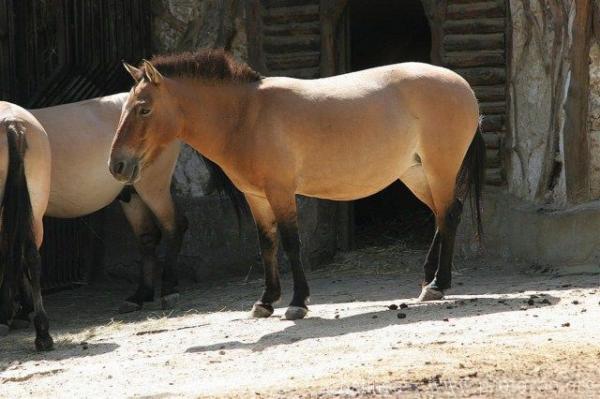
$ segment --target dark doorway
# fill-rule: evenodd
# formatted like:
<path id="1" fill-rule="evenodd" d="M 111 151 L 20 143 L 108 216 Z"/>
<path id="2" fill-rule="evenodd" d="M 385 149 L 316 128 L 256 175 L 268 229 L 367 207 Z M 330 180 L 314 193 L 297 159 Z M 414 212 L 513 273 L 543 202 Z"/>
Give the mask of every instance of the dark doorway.
<path id="1" fill-rule="evenodd" d="M 355 0 L 350 2 L 349 16 L 350 34 L 350 66 L 353 71 L 389 64 L 411 61 L 430 62 L 431 42 L 431 30 L 420 0 L 375 0 L 367 1 Z M 425 247 L 431 241 L 435 227 L 432 212 L 412 194 L 405 185 L 398 181 L 375 195 L 354 202 L 355 242 L 357 247 L 385 244 L 402 240 L 412 247 Z"/>

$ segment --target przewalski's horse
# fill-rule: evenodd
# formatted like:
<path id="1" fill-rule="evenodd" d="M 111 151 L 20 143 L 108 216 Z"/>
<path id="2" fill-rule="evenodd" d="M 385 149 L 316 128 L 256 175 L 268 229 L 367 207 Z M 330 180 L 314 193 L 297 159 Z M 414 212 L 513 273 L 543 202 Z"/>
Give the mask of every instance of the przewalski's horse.
<path id="1" fill-rule="evenodd" d="M 256 317 L 269 317 L 281 293 L 276 254 L 278 231 L 291 265 L 294 284 L 293 298 L 285 315 L 289 320 L 306 316 L 309 289 L 300 260 L 295 194 L 334 200 L 354 200 L 374 194 L 399 179 L 435 213 L 437 230 L 426 261 L 422 300 L 441 298 L 444 290 L 451 287 L 451 268 L 455 235 L 466 194 L 471 191 L 476 200 L 475 211 L 479 227 L 479 204 L 485 149 L 481 134 L 477 132 L 479 116 L 478 102 L 466 80 L 450 70 L 421 63 L 397 64 L 318 80 L 302 80 L 280 77 L 262 78 L 246 65 L 239 64 L 221 50 L 156 57 L 138 67 L 125 66 L 136 81 L 124 108 L 111 152 L 110 170 L 122 182 L 135 182 L 171 142 L 180 139 L 220 166 L 246 197 L 258 227 L 260 245 L 265 268 L 265 290 L 251 313 Z"/>
<path id="2" fill-rule="evenodd" d="M 133 187 L 124 189 L 124 184 L 115 180 L 108 171 L 107 160 L 122 108 L 128 97 L 127 92 L 114 95 L 63 105 L 30 110 L 45 128 L 49 138 L 52 154 L 51 190 L 46 215 L 59 218 L 72 218 L 90 214 L 108 205 L 119 196 L 123 210 L 137 238 L 142 257 L 139 285 L 135 293 L 126 299 L 120 309 L 121 313 L 140 309 L 145 302 L 154 300 L 154 277 L 158 266 L 156 250 L 161 238 L 166 239 L 166 259 L 162 275 L 161 296 L 163 307 L 170 307 L 177 298 L 177 279 L 174 266 L 181 247 L 183 234 L 187 227 L 187 221 L 183 215 L 177 212 L 170 191 L 171 178 L 180 149 L 180 142 L 174 141 L 163 147 L 160 155 Z"/>
<path id="3" fill-rule="evenodd" d="M 46 210 L 49 198 L 51 158 L 48 138 L 41 124 L 25 109 L 6 102 L 0 102 L 0 196 L 1 200 L 0 277 L 0 335 L 8 334 L 9 326 L 15 316 L 16 303 L 21 302 L 34 309 L 34 323 L 36 332 L 35 345 L 38 350 L 51 350 L 54 342 L 49 334 L 49 322 L 43 306 L 40 283 L 41 271 L 41 260 L 39 251 L 43 238 L 43 216 Z"/>

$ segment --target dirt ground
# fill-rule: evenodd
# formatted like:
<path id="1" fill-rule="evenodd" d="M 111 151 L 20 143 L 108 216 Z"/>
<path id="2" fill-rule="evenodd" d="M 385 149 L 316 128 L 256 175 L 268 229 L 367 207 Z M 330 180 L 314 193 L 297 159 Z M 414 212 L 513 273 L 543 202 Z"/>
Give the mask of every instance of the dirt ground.
<path id="1" fill-rule="evenodd" d="M 62 292 L 48 296 L 46 301 L 56 345 L 55 351 L 41 355 L 33 352 L 33 330 L 15 331 L 0 340 L 0 398 L 36 397 L 108 397 L 167 398 L 174 397 L 307 398 L 352 397 L 493 397 L 497 398 L 600 397 L 600 269 L 597 265 L 585 267 L 549 267 L 509 264 L 496 259 L 458 260 L 455 265 L 454 288 L 443 302 L 417 303 L 414 298 L 419 294 L 420 265 L 425 253 L 394 247 L 371 247 L 343 255 L 325 270 L 308 273 L 312 291 L 311 310 L 306 320 L 284 322 L 280 318 L 291 295 L 291 281 L 285 279 L 284 300 L 271 319 L 247 319 L 247 314 L 263 285 L 259 277 L 245 283 L 242 278 L 218 284 L 185 287 L 178 309 L 168 312 L 148 310 L 128 315 L 116 315 L 116 308 L 132 287 L 114 283 Z M 402 308 L 390 310 L 392 304 Z"/>

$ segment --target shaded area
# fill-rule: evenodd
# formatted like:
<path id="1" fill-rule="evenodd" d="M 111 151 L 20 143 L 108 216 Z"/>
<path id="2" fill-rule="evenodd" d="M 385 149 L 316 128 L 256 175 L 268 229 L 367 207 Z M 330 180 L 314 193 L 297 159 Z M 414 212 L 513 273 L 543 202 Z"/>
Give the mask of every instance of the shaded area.
<path id="1" fill-rule="evenodd" d="M 351 70 L 355 71 L 378 66 L 409 61 L 430 62 L 431 40 L 430 28 L 420 0 L 381 0 L 365 1 L 355 0 L 350 2 L 350 38 Z M 398 181 L 376 194 L 354 202 L 355 231 L 357 247 L 362 247 L 380 243 L 390 243 L 398 238 L 413 248 L 422 248 L 427 246 L 431 240 L 435 229 L 431 211 L 414 196 L 403 183 Z"/>

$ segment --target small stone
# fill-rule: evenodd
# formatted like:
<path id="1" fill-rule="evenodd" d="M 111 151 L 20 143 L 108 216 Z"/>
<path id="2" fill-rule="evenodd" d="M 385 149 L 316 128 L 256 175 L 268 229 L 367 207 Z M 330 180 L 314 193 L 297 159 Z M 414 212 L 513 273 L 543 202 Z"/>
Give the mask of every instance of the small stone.
<path id="1" fill-rule="evenodd" d="M 587 312 L 587 309 L 584 308 L 580 311 L 583 313 Z"/>
<path id="2" fill-rule="evenodd" d="M 546 298 L 545 298 L 540 302 L 543 304 L 551 304 L 550 300 Z"/>
<path id="3" fill-rule="evenodd" d="M 397 310 L 398 308 L 399 307 L 395 304 L 390 304 L 388 307 L 389 310 Z"/>
<path id="4" fill-rule="evenodd" d="M 219 353 L 221 355 L 225 355 L 226 352 L 224 350 L 220 350 Z"/>
<path id="5" fill-rule="evenodd" d="M 337 319 L 341 318 L 340 317 L 340 315 L 339 314 L 335 314 L 334 318 Z"/>
<path id="6" fill-rule="evenodd" d="M 455 307 L 451 305 L 449 305 L 445 307 L 447 308 L 445 309 L 452 309 Z"/>
<path id="7" fill-rule="evenodd" d="M 572 304 L 577 305 L 580 303 L 578 300 L 574 300 L 573 299 Z"/>
<path id="8" fill-rule="evenodd" d="M 562 324 L 561 323 L 561 327 L 570 327 L 570 322 L 566 322 Z"/>
<path id="9" fill-rule="evenodd" d="M 477 377 L 478 373 L 477 372 L 473 372 L 473 373 L 468 374 L 468 377 L 473 378 Z"/>
<path id="10" fill-rule="evenodd" d="M 563 288 L 567 288 L 572 286 L 572 284 L 562 284 L 561 287 Z"/>
<path id="11" fill-rule="evenodd" d="M 445 322 L 449 322 L 449 319 L 448 318 L 444 318 L 443 321 Z"/>
<path id="12" fill-rule="evenodd" d="M 372 318 L 372 319 L 376 319 L 379 317 L 377 315 L 373 315 Z"/>
<path id="13" fill-rule="evenodd" d="M 461 363 L 459 363 L 459 367 L 460 369 L 464 369 L 465 367 L 465 365 Z"/>
<path id="14" fill-rule="evenodd" d="M 407 307 L 409 306 L 405 303 L 401 303 L 399 307 L 401 309 L 409 308 Z"/>
<path id="15" fill-rule="evenodd" d="M 407 317 L 405 313 L 398 313 L 397 316 L 399 319 L 403 319 Z"/>
<path id="16" fill-rule="evenodd" d="M 527 302 L 527 303 L 529 306 L 533 306 L 535 303 L 535 301 L 534 300 L 530 298 Z"/>

